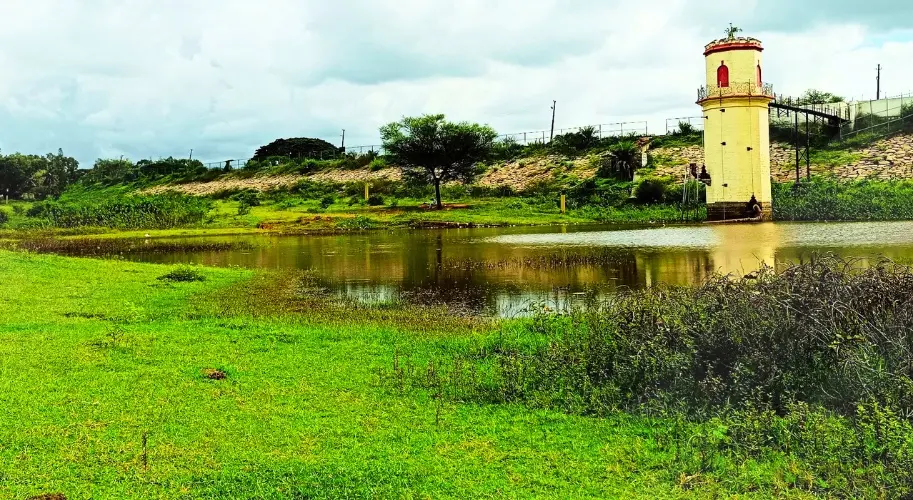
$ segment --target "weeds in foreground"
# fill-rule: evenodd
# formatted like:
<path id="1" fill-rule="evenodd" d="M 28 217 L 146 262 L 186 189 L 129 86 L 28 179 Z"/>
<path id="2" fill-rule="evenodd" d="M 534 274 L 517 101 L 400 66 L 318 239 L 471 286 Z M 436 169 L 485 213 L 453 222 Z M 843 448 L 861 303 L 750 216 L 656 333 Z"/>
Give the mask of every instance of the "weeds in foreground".
<path id="1" fill-rule="evenodd" d="M 601 417 L 627 412 L 660 419 L 659 440 L 677 456 L 675 469 L 686 485 L 702 474 L 724 475 L 737 462 L 764 458 L 796 466 L 784 481 L 792 488 L 862 496 L 881 490 L 913 491 L 913 271 L 886 261 L 867 269 L 830 256 L 818 256 L 809 263 L 789 266 L 780 272 L 768 268 L 745 278 L 716 277 L 698 288 L 661 287 L 620 293 L 605 304 L 563 314 L 541 314 L 520 325 L 514 323 L 462 352 L 432 361 L 434 370 L 412 370 L 396 359 L 391 380 L 398 386 L 444 392 L 447 398 L 484 403 L 521 403 L 528 406 Z M 678 427 L 668 423 L 677 419 L 688 423 Z"/>
<path id="2" fill-rule="evenodd" d="M 178 266 L 178 267 L 167 273 L 156 278 L 161 281 L 176 282 L 200 282 L 206 280 L 206 276 L 197 269 L 191 266 Z"/>

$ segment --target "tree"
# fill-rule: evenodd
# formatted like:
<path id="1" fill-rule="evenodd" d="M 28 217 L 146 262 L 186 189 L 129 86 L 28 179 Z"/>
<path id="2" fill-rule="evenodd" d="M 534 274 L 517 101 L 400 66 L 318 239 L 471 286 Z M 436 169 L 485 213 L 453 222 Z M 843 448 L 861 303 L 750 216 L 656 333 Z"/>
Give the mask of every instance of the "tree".
<path id="1" fill-rule="evenodd" d="M 844 102 L 845 99 L 832 93 L 814 89 L 809 89 L 804 92 L 797 102 L 798 105 L 822 104 Z"/>
<path id="2" fill-rule="evenodd" d="M 342 153 L 341 149 L 328 142 L 321 139 L 311 138 L 290 138 L 288 139 L 278 139 L 268 144 L 257 149 L 256 153 L 252 159 L 256 161 L 261 161 L 273 156 L 280 156 L 290 158 L 332 158 Z"/>
<path id="3" fill-rule="evenodd" d="M 468 184 L 479 174 L 479 163 L 488 158 L 492 151 L 494 141 L 497 135 L 495 131 L 488 126 L 465 122 L 455 123 L 446 121 L 443 114 L 404 117 L 401 121 L 388 124 L 379 130 L 385 151 L 402 169 L 406 178 L 415 181 L 422 181 L 434 186 L 436 207 L 442 208 L 440 189 L 442 183 L 457 180 Z"/>
<path id="4" fill-rule="evenodd" d="M 130 160 L 121 158 L 117 159 L 103 159 L 99 158 L 95 162 L 93 167 L 87 175 L 87 180 L 91 182 L 96 182 L 108 185 L 129 181 L 136 175 L 136 167 Z"/>
<path id="5" fill-rule="evenodd" d="M 57 197 L 73 182 L 77 179 L 78 173 L 78 161 L 71 157 L 64 156 L 62 149 L 58 149 L 58 153 L 55 155 L 50 153 L 45 156 L 46 162 L 43 169 L 33 173 L 33 192 L 38 198 Z"/>

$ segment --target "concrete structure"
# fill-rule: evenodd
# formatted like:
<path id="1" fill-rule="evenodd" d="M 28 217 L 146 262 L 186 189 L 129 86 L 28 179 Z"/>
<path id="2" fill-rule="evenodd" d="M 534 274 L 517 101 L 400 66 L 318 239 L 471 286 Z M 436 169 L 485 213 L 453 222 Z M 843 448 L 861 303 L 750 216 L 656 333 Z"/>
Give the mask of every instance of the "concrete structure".
<path id="1" fill-rule="evenodd" d="M 756 217 L 759 211 L 765 219 L 770 219 L 772 208 L 769 133 L 769 104 L 774 98 L 771 86 L 763 83 L 762 43 L 754 38 L 730 37 L 712 42 L 705 47 L 706 71 L 706 86 L 699 90 L 697 103 L 703 108 L 704 122 L 704 169 L 699 176 L 707 185 L 708 220 L 713 221 Z"/>

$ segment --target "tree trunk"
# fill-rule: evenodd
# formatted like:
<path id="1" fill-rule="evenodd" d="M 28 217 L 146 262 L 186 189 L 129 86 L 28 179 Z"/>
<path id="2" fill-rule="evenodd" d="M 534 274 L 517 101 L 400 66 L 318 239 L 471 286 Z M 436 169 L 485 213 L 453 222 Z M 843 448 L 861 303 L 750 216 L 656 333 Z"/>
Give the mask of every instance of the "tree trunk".
<path id="1" fill-rule="evenodd" d="M 440 179 L 435 178 L 434 180 L 435 190 L 436 208 L 438 209 L 442 209 L 442 204 L 440 190 Z"/>

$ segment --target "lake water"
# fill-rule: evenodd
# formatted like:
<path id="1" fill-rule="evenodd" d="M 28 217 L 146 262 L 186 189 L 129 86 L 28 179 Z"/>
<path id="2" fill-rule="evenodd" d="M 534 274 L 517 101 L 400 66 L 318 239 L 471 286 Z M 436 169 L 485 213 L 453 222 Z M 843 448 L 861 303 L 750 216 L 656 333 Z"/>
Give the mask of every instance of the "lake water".
<path id="1" fill-rule="evenodd" d="M 913 264 L 913 222 L 881 222 L 873 223 L 772 223 L 633 228 L 589 226 L 377 231 L 345 235 L 317 236 L 254 236 L 230 237 L 255 244 L 253 250 L 133 254 L 127 258 L 149 262 L 186 263 L 257 268 L 292 268 L 312 270 L 322 284 L 340 296 L 368 302 L 402 300 L 445 303 L 475 313 L 512 316 L 543 305 L 557 308 L 603 296 L 621 287 L 640 288 L 659 283 L 695 285 L 715 273 L 743 275 L 765 264 L 775 267 L 808 259 L 816 252 L 830 252 L 846 257 L 859 258 L 862 265 L 884 257 L 905 264 Z M 193 238 L 208 241 L 230 239 L 225 237 Z"/>

